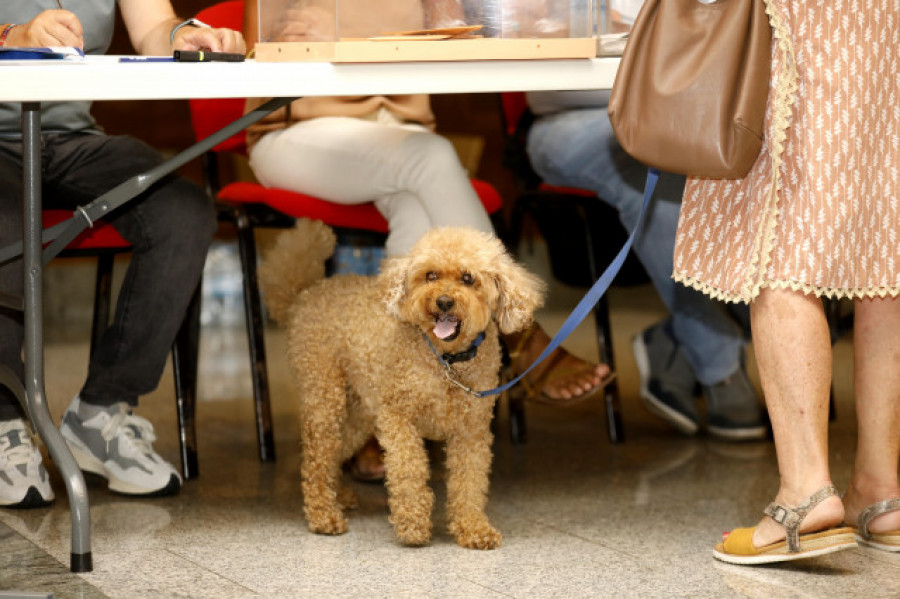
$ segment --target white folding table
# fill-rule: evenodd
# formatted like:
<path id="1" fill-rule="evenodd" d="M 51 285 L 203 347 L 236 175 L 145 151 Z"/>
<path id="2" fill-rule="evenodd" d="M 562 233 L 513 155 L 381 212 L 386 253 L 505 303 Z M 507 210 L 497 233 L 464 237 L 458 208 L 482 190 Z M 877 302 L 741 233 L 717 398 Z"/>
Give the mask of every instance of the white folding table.
<path id="1" fill-rule="evenodd" d="M 549 60 L 506 60 L 345 64 L 317 63 L 262 63 L 251 60 L 240 63 L 119 62 L 117 56 L 88 56 L 82 61 L 35 60 L 16 62 L 0 61 L 0 101 L 22 103 L 24 242 L 0 249 L 0 261 L 24 257 L 25 287 L 23 299 L 0 294 L 0 303 L 24 310 L 25 330 L 25 381 L 19 381 L 8 368 L 0 365 L 0 381 L 16 393 L 63 476 L 70 504 L 72 528 L 70 569 L 75 572 L 92 571 L 88 498 L 83 476 L 51 418 L 45 398 L 43 360 L 42 267 L 95 218 L 123 204 L 155 182 L 293 98 L 305 96 L 466 93 L 517 91 L 605 89 L 611 88 L 619 60 L 615 58 Z M 72 219 L 46 231 L 42 231 L 40 140 L 40 107 L 43 102 L 85 100 L 122 100 L 224 98 L 230 97 L 269 97 L 277 99 L 167 161 L 156 169 L 128 181 L 75 212 Z M 54 241 L 45 249 L 44 242 Z"/>

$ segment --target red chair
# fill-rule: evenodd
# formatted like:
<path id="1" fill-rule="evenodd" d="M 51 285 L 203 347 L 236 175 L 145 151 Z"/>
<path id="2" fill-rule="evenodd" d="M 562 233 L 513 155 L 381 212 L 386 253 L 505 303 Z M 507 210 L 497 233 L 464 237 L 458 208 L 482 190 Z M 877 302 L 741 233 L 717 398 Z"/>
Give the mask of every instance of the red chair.
<path id="1" fill-rule="evenodd" d="M 216 146 L 203 159 L 208 192 L 219 202 L 221 217 L 236 224 L 242 269 L 244 297 L 256 409 L 260 456 L 261 461 L 274 460 L 274 444 L 271 429 L 271 414 L 263 334 L 264 326 L 256 272 L 256 248 L 253 230 L 257 227 L 290 227 L 296 218 L 308 218 L 320 220 L 333 227 L 339 238 L 366 239 L 368 245 L 382 245 L 388 230 L 388 223 L 372 203 L 345 205 L 330 202 L 325 199 L 276 188 L 268 188 L 254 182 L 239 181 L 221 185 L 219 179 L 218 154 L 246 154 L 245 134 L 241 132 Z M 193 127 L 197 139 L 203 139 L 244 115 L 244 98 L 236 99 L 199 99 L 189 101 Z M 227 0 L 200 11 L 196 17 L 214 26 L 242 30 L 244 0 Z M 473 179 L 472 184 L 489 214 L 495 214 L 502 207 L 502 201 L 497 191 L 490 185 Z"/>
<path id="2" fill-rule="evenodd" d="M 501 93 L 501 104 L 506 140 L 504 163 L 513 173 L 521 190 L 511 210 L 510 247 L 518 247 L 525 221 L 530 217 L 546 242 L 552 271 L 555 278 L 568 285 L 588 288 L 596 281 L 621 248 L 627 238 L 627 233 L 621 224 L 616 210 L 598 198 L 594 192 L 583 189 L 545 184 L 531 167 L 525 147 L 528 129 L 534 118 L 528 109 L 525 93 Z M 596 330 L 599 359 L 615 370 L 608 302 L 604 295 L 593 309 Z M 608 431 L 610 442 L 621 442 L 624 437 L 620 407 L 619 389 L 615 379 L 605 389 L 605 397 Z M 650 281 L 640 264 L 631 253 L 616 279 L 616 285 L 642 284 Z M 523 403 L 513 401 L 510 405 L 510 421 L 518 423 L 513 428 L 513 442 L 523 442 L 525 437 Z"/>
<path id="3" fill-rule="evenodd" d="M 198 286 L 172 348 L 172 359 L 179 433 L 182 473 L 185 480 L 197 476 L 196 437 L 184 432 L 194 430 L 193 422 L 187 419 L 193 416 L 185 413 L 184 406 L 194 405 L 196 389 L 200 295 Z M 97 261 L 90 352 L 94 351 L 101 337 L 110 324 L 112 280 L 115 255 L 130 252 L 131 246 L 113 226 L 101 220 L 75 238 L 58 256 L 63 257 L 95 257 Z M 48 228 L 71 218 L 73 212 L 66 210 L 46 209 L 42 214 L 44 229 Z"/>

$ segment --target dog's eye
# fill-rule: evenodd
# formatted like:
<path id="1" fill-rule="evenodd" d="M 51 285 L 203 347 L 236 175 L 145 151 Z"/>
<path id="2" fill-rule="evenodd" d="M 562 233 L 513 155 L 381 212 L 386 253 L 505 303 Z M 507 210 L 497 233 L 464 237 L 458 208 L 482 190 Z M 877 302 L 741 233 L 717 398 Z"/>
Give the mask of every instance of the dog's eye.
<path id="1" fill-rule="evenodd" d="M 439 278 L 438 277 L 437 273 L 430 271 L 425 274 L 426 281 L 432 282 L 437 280 Z"/>
<path id="2" fill-rule="evenodd" d="M 474 276 L 469 273 L 463 273 L 461 277 L 461 282 L 465 285 L 474 285 L 475 281 L 475 280 Z"/>

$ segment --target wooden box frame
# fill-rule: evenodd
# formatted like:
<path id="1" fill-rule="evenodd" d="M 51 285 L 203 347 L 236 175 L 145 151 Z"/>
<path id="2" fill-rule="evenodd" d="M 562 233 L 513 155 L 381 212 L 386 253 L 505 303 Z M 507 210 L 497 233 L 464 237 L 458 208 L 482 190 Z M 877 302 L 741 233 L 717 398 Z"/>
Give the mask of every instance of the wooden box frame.
<path id="1" fill-rule="evenodd" d="M 590 58 L 597 56 L 597 39 L 592 38 L 543 38 L 511 39 L 489 38 L 438 40 L 400 40 L 386 41 L 364 40 L 345 40 L 333 42 L 265 42 L 256 44 L 256 59 L 261 62 L 323 62 L 348 63 L 430 61 L 462 61 L 477 60 Z"/>

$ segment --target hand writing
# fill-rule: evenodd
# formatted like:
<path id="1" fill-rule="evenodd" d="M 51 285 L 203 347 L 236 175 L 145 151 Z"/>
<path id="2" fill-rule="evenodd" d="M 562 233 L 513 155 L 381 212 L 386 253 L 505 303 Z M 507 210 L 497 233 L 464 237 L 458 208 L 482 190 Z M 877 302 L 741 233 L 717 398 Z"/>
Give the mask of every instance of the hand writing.
<path id="1" fill-rule="evenodd" d="M 74 13 L 64 10 L 48 10 L 42 12 L 29 22 L 20 25 L 11 30 L 5 45 L 9 46 L 28 47 L 68 46 L 83 48 L 83 31 L 81 23 Z"/>

